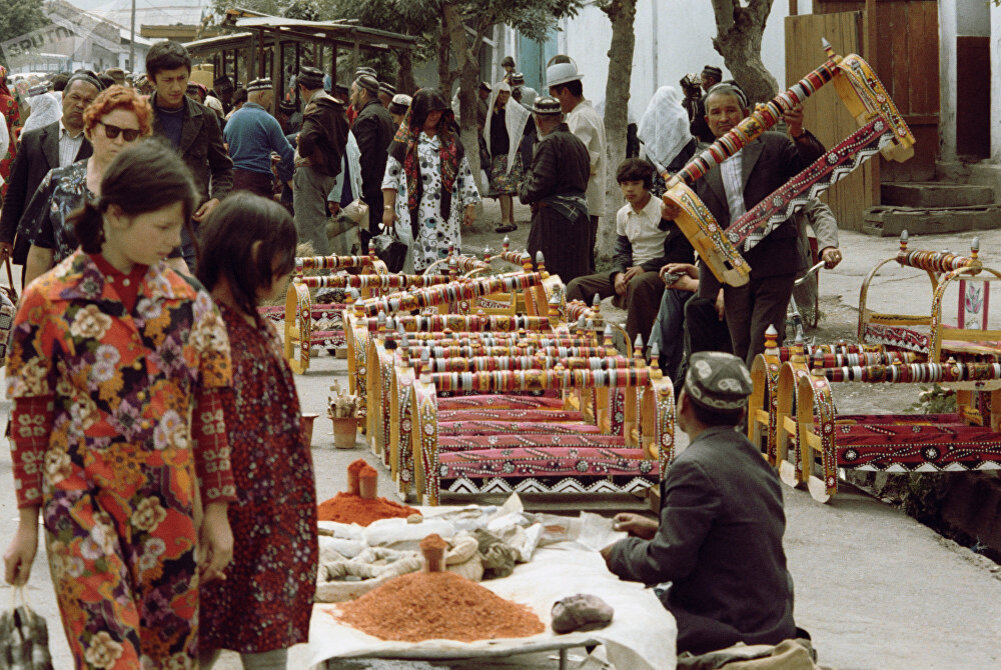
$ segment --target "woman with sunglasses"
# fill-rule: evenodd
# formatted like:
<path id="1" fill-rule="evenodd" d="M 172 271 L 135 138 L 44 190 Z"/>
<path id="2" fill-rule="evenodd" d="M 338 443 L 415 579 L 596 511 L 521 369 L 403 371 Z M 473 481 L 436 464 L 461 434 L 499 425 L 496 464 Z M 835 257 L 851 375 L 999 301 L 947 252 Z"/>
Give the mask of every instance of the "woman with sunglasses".
<path id="1" fill-rule="evenodd" d="M 68 219 L 70 214 L 84 205 L 85 201 L 100 197 L 100 182 L 107 168 L 119 153 L 138 139 L 150 136 L 152 132 L 152 111 L 148 102 L 134 90 L 115 85 L 102 92 L 84 112 L 84 133 L 94 149 L 91 157 L 63 167 L 51 169 L 39 186 L 22 217 L 21 230 L 28 230 L 31 244 L 25 265 L 24 276 L 26 285 L 74 252 L 79 245 L 76 234 Z"/>

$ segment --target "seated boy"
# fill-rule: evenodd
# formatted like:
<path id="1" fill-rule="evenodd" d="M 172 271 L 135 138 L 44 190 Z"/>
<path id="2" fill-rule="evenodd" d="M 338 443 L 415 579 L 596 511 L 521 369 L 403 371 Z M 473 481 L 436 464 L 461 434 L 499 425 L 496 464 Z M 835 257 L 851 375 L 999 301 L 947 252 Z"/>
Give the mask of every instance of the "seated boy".
<path id="1" fill-rule="evenodd" d="M 567 288 L 567 300 L 579 299 L 589 303 L 596 293 L 602 298 L 615 295 L 615 305 L 627 310 L 626 331 L 633 342 L 640 333 L 647 341 L 659 307 L 664 284 L 659 275 L 660 268 L 669 263 L 692 263 L 695 251 L 684 235 L 672 221 L 662 219 L 660 201 L 650 193 L 655 169 L 647 160 L 630 157 L 619 166 L 616 177 L 626 202 L 616 215 L 616 243 L 613 271 L 579 277 L 571 281 Z"/>

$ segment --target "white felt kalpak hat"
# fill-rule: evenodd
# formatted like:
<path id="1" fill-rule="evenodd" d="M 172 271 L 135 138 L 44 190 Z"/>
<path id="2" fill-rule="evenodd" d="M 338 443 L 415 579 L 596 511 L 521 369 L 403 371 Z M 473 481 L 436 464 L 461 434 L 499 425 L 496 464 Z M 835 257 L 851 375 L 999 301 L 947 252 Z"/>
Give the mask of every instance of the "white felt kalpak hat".
<path id="1" fill-rule="evenodd" d="M 550 63 L 547 68 L 546 72 L 547 88 L 568 82 L 582 79 L 583 75 L 579 73 L 577 65 L 574 60 L 569 58 L 570 62 Z"/>

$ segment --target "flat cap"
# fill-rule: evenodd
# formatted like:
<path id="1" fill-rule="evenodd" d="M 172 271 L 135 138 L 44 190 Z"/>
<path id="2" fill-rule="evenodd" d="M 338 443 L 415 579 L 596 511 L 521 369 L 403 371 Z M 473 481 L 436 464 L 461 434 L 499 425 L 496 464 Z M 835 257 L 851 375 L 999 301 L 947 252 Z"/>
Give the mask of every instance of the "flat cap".
<path id="1" fill-rule="evenodd" d="M 562 109 L 558 100 L 550 96 L 540 96 L 535 99 L 532 109 L 532 113 L 539 115 L 557 115 L 562 113 Z"/>
<path id="2" fill-rule="evenodd" d="M 258 78 L 248 83 L 246 87 L 248 93 L 256 91 L 271 90 L 274 88 L 273 81 L 269 78 Z"/>
<path id="3" fill-rule="evenodd" d="M 683 387 L 688 396 L 697 404 L 709 410 L 729 412 L 743 409 L 747 398 L 753 390 L 753 384 L 749 373 L 743 361 L 729 353 L 710 351 L 693 353 Z"/>
<path id="4" fill-rule="evenodd" d="M 315 90 L 323 87 L 324 73 L 319 69 L 312 67 L 302 67 L 299 72 L 297 79 L 298 83 L 310 90 Z"/>
<path id="5" fill-rule="evenodd" d="M 364 89 L 373 94 L 378 94 L 380 85 L 376 78 L 367 74 L 362 74 L 356 78 L 355 82 L 359 87 Z"/>

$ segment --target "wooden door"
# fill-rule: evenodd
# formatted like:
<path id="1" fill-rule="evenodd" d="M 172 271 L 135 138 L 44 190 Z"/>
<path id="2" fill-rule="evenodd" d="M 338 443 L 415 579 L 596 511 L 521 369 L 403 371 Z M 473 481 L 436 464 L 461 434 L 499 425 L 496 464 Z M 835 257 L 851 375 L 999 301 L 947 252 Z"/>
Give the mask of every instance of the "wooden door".
<path id="1" fill-rule="evenodd" d="M 865 13 L 859 11 L 831 14 L 818 14 L 787 17 L 785 22 L 787 88 L 824 61 L 826 57 L 821 46 L 821 38 L 826 38 L 838 54 L 861 53 Z M 865 210 L 879 203 L 879 162 L 874 158 L 834 186 L 820 198 L 830 206 L 841 229 L 861 230 Z M 857 125 L 838 96 L 833 85 L 827 85 L 815 93 L 804 105 L 805 126 L 829 149 L 856 130 Z"/>
<path id="2" fill-rule="evenodd" d="M 959 35 L 957 39 L 956 137 L 956 151 L 960 156 L 982 159 L 988 158 L 990 154 L 990 100 L 991 70 L 989 37 Z"/>

